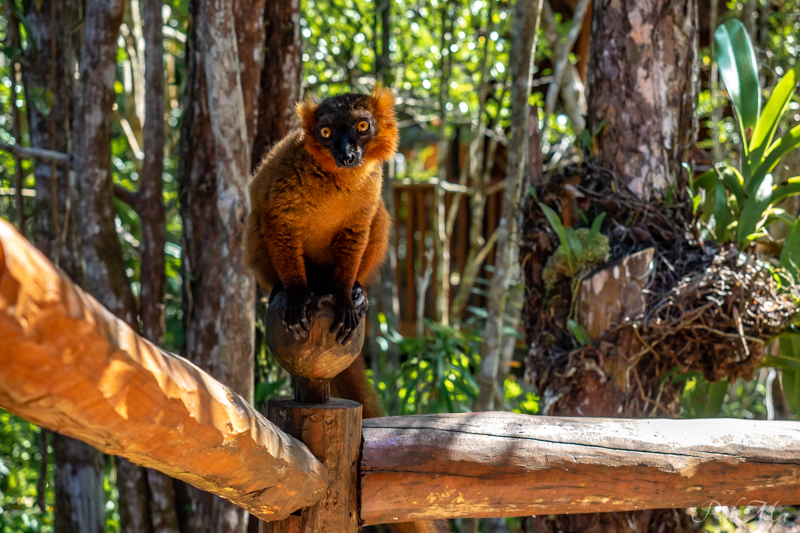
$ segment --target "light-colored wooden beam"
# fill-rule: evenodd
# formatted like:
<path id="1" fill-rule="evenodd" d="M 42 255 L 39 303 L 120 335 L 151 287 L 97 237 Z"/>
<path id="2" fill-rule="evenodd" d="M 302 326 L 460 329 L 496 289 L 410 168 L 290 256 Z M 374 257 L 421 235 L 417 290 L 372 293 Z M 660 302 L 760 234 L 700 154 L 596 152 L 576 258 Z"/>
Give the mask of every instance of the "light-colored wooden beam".
<path id="1" fill-rule="evenodd" d="M 245 400 L 182 357 L 165 352 L 135 334 L 133 330 L 77 287 L 7 223 L 0 219 L 0 406 L 41 426 L 91 444 L 106 453 L 122 456 L 133 462 L 156 470 L 232 501 L 263 520 L 276 520 L 315 502 L 324 494 L 328 480 L 327 470 L 302 443 L 279 430 Z"/>
<path id="2" fill-rule="evenodd" d="M 776 422 L 723 419 L 681 420 L 536 417 L 509 413 L 489 412 L 472 414 L 410 416 L 364 420 L 361 472 L 361 518 L 365 525 L 440 518 L 519 516 L 723 505 L 797 504 L 800 500 L 800 422 Z"/>

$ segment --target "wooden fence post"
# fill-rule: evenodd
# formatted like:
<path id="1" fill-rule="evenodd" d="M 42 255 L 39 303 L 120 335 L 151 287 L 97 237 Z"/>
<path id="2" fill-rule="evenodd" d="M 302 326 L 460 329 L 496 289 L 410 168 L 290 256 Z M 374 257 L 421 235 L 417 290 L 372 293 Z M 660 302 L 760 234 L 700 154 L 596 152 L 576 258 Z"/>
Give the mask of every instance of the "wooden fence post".
<path id="1" fill-rule="evenodd" d="M 330 481 L 326 492 L 319 502 L 292 515 L 282 521 L 262 523 L 261 533 L 290 533 L 311 531 L 320 532 L 357 533 L 359 516 L 357 496 L 358 466 L 361 443 L 361 405 L 353 401 L 336 398 L 325 404 L 304 404 L 285 398 L 268 400 L 267 418 L 282 430 L 303 442 L 328 470 Z"/>
<path id="2" fill-rule="evenodd" d="M 311 304 L 307 310 L 311 328 L 307 339 L 297 340 L 283 328 L 282 321 L 285 299 L 280 292 L 270 303 L 266 316 L 266 341 L 272 353 L 285 369 L 297 378 L 295 398 L 274 398 L 269 400 L 266 415 L 277 427 L 303 442 L 328 470 L 329 484 L 323 497 L 315 504 L 296 512 L 284 520 L 273 522 L 261 522 L 259 533 L 289 533 L 316 532 L 357 533 L 359 525 L 358 473 L 362 436 L 361 432 L 362 406 L 357 402 L 329 397 L 329 381 L 349 366 L 360 353 L 364 340 L 364 319 L 360 323 L 358 329 L 344 345 L 338 344 L 330 331 L 335 315 L 332 298 L 326 298 L 319 309 Z"/>

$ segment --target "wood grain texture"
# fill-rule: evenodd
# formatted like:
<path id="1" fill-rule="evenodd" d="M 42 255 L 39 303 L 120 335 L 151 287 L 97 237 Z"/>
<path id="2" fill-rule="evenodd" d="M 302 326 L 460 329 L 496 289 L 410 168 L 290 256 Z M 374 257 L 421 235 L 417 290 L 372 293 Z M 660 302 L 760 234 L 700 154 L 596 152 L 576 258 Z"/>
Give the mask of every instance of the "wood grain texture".
<path id="1" fill-rule="evenodd" d="M 364 344 L 365 330 L 365 319 L 360 320 L 357 328 L 350 339 L 343 345 L 336 342 L 335 335 L 329 332 L 337 316 L 332 299 L 326 298 L 320 310 L 313 304 L 307 305 L 307 315 L 311 328 L 306 339 L 298 340 L 285 330 L 282 322 L 286 302 L 285 293 L 281 292 L 270 303 L 265 316 L 265 340 L 272 354 L 279 362 L 284 369 L 294 376 L 311 380 L 330 380 L 349 367 L 359 355 Z"/>
<path id="2" fill-rule="evenodd" d="M 53 268 L 47 259 L 4 221 L 0 223 L 0 406 L 39 425 L 83 441 L 107 453 L 122 456 L 138 464 L 155 469 L 227 499 L 263 519 L 279 519 L 318 500 L 325 491 L 329 474 L 304 445 L 276 428 L 241 397 L 185 359 L 163 351 L 142 338 Z"/>
<path id="3" fill-rule="evenodd" d="M 328 532 L 333 533 L 356 533 L 358 529 L 358 461 L 361 443 L 361 421 L 362 409 L 360 403 L 335 397 L 325 404 L 309 404 L 299 403 L 287 398 L 274 398 L 269 400 L 267 408 L 268 418 L 282 430 L 303 441 L 327 468 L 330 475 L 330 482 L 326 493 L 318 503 L 281 521 L 261 524 L 260 533 Z"/>
<path id="4" fill-rule="evenodd" d="M 800 500 L 800 422 L 774 422 L 725 419 L 683 420 L 537 417 L 510 413 L 487 413 L 398 417 L 364 420 L 361 471 L 361 520 L 365 525 L 437 518 L 513 516 L 614 511 L 720 505 L 743 505 L 753 501 L 791 504 Z"/>

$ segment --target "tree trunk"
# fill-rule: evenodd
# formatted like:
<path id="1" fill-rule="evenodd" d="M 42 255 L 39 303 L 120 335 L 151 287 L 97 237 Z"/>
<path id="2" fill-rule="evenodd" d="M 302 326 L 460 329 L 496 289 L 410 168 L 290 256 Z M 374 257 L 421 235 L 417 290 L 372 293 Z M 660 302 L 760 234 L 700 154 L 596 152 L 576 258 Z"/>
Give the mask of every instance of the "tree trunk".
<path id="1" fill-rule="evenodd" d="M 253 393 L 253 341 L 255 313 L 255 283 L 251 272 L 245 267 L 242 248 L 245 218 L 249 210 L 247 187 L 252 162 L 248 131 L 255 131 L 256 124 L 246 121 L 246 109 L 254 109 L 258 87 L 242 87 L 243 78 L 250 85 L 259 83 L 261 41 L 250 41 L 260 34 L 252 25 L 237 22 L 232 5 L 205 0 L 198 0 L 192 4 L 191 24 L 187 46 L 188 76 L 182 139 L 180 183 L 181 207 L 184 226 L 183 256 L 184 276 L 184 314 L 186 322 L 186 354 L 200 367 L 250 401 Z M 182 496 L 192 508 L 192 516 L 185 519 L 182 529 L 200 532 L 244 532 L 247 528 L 247 513 L 229 502 L 183 485 Z M 236 27 L 248 34 L 241 37 L 251 51 L 248 56 L 239 55 Z M 237 3 L 236 14 L 242 18 L 254 16 L 242 3 Z"/>
<path id="2" fill-rule="evenodd" d="M 26 51 L 27 55 L 23 74 L 28 103 L 27 108 L 31 146 L 66 153 L 71 151 L 70 127 L 75 101 L 75 79 L 71 74 L 76 60 L 69 32 L 73 25 L 75 4 L 68 0 L 44 0 L 38 8 L 31 2 L 26 11 L 30 34 L 28 38 L 34 42 L 39 56 L 34 60 L 30 46 Z M 53 433 L 52 443 L 55 467 L 55 515 L 57 531 L 68 533 L 100 533 L 105 529 L 102 454 L 85 443 Z M 36 197 L 33 235 L 36 246 L 75 280 L 80 280 L 80 253 L 72 189 L 69 185 L 70 174 L 66 167 L 33 160 L 33 171 L 36 178 Z M 48 114 L 32 103 L 31 92 L 35 90 L 51 92 L 53 101 Z"/>
<path id="3" fill-rule="evenodd" d="M 72 0 L 44 0 L 38 10 L 34 3 L 29 4 L 26 14 L 30 30 L 29 39 L 35 42 L 38 56 L 34 59 L 31 48 L 27 50 L 23 73 L 26 94 L 29 130 L 32 147 L 52 150 L 64 153 L 71 153 L 71 123 L 75 102 L 75 80 L 72 74 L 76 59 L 69 32 L 75 18 L 75 5 Z M 34 212 L 33 237 L 37 247 L 74 280 L 80 280 L 79 274 L 80 256 L 75 230 L 72 190 L 69 186 L 70 172 L 66 166 L 59 166 L 36 159 L 33 162 L 33 171 L 36 178 L 36 202 Z M 52 105 L 48 114 L 32 103 L 32 94 L 34 90 L 52 93 Z"/>
<path id="4" fill-rule="evenodd" d="M 381 373 L 387 369 L 380 369 L 379 349 L 377 342 L 377 334 L 378 312 L 382 312 L 390 328 L 400 330 L 400 313 L 398 287 L 395 281 L 395 275 L 397 268 L 397 256 L 396 252 L 397 234 L 393 224 L 390 229 L 390 244 L 385 261 L 380 270 L 380 285 L 375 292 L 379 292 L 379 298 L 374 300 L 369 309 L 369 319 L 371 327 L 371 346 L 372 366 L 376 380 L 380 378 Z M 392 87 L 394 82 L 390 53 L 392 6 L 392 0 L 380 0 L 375 2 L 375 35 L 376 79 L 385 86 Z M 393 217 L 396 210 L 394 198 L 394 160 L 384 167 L 382 197 L 387 210 Z M 390 372 L 399 367 L 400 361 L 399 349 L 396 343 L 390 343 L 387 348 L 386 361 Z M 380 50 L 377 46 L 378 20 L 380 20 Z"/>
<path id="5" fill-rule="evenodd" d="M 618 180 L 647 205 L 664 197 L 670 187 L 679 185 L 681 163 L 688 160 L 687 154 L 695 139 L 697 129 L 693 107 L 696 100 L 697 8 L 695 0 L 643 2 L 639 0 L 610 1 L 596 0 L 593 7 L 591 60 L 589 76 L 589 106 L 588 129 L 593 132 L 602 127 L 591 157 L 595 165 L 613 170 Z M 559 389 L 557 374 L 566 374 L 568 362 L 538 367 L 536 360 L 549 358 L 534 339 L 528 338 L 530 350 L 528 372 L 540 372 L 538 385 L 543 394 L 543 410 L 553 415 L 619 416 L 625 378 L 622 374 L 626 367 L 626 343 L 622 339 L 618 343 L 619 350 L 608 356 L 601 372 L 586 370 L 581 383 L 570 390 Z M 563 515 L 534 519 L 534 532 L 641 532 L 682 531 L 691 528 L 691 522 L 682 510 L 670 509 L 637 512 Z M 543 306 L 540 296 L 544 293 L 541 272 L 546 246 L 534 243 L 529 246 L 530 259 L 526 274 L 529 296 L 525 319 L 533 324 L 533 313 L 559 314 L 554 299 Z M 616 301 L 624 308 L 641 309 L 641 298 L 632 297 Z M 659 376 L 646 376 L 640 369 L 636 381 L 658 382 Z M 601 312 L 602 298 L 598 298 L 593 309 Z M 548 388 L 548 379 L 556 385 Z M 598 378 L 604 370 L 609 375 Z"/>
<path id="6" fill-rule="evenodd" d="M 447 238 L 444 183 L 447 179 L 447 164 L 450 144 L 447 134 L 447 119 L 448 115 L 446 106 L 448 102 L 450 78 L 452 67 L 452 56 L 449 51 L 449 41 L 451 40 L 452 16 L 450 12 L 450 0 L 445 0 L 441 6 L 441 37 L 440 42 L 441 58 L 440 62 L 441 74 L 439 97 L 438 163 L 437 180 L 434 186 L 434 205 L 433 228 L 435 261 L 434 266 L 434 320 L 449 325 L 450 281 L 450 251 L 445 245 Z M 423 299 L 426 295 L 422 293 L 418 296 Z"/>
<path id="7" fill-rule="evenodd" d="M 18 75 L 20 66 L 18 60 L 12 58 L 9 67 L 11 84 L 10 91 L 10 103 L 12 122 L 12 134 L 17 145 L 22 145 L 21 113 L 18 104 L 19 97 L 18 88 L 20 82 Z M 13 155 L 15 166 L 14 174 L 15 180 L 15 202 L 17 214 L 17 229 L 22 235 L 27 235 L 26 226 L 26 221 L 23 197 L 24 174 L 21 159 L 18 155 Z M 19 22 L 11 4 L 6 2 L 5 13 L 7 29 L 5 41 L 5 46 L 12 49 L 21 47 L 21 41 L 19 27 Z"/>
<path id="8" fill-rule="evenodd" d="M 254 171 L 273 145 L 283 138 L 287 133 L 299 125 L 299 120 L 295 112 L 295 104 L 301 98 L 302 71 L 301 51 L 302 45 L 300 18 L 300 0 L 270 0 L 264 5 L 263 18 L 263 64 L 260 74 L 257 107 L 257 119 L 256 128 L 252 138 L 251 166 Z M 259 521 L 251 515 L 249 522 L 249 531 L 257 531 Z M 244 89 L 246 78 L 243 74 L 242 83 Z M 264 340 L 256 340 L 256 346 Z"/>
<path id="9" fill-rule="evenodd" d="M 144 114 L 143 119 L 144 159 L 136 208 L 141 220 L 140 261 L 141 265 L 139 311 L 143 335 L 149 340 L 162 347 L 164 342 L 164 294 L 166 282 L 164 249 L 166 241 L 166 221 L 162 182 L 165 138 L 164 105 L 163 24 L 161 2 L 157 0 L 142 0 L 144 53 Z M 155 470 L 141 468 L 121 459 L 118 463 L 118 479 L 121 483 L 130 482 L 135 485 L 125 492 L 134 497 L 123 500 L 120 487 L 120 510 L 122 531 L 149 531 L 156 533 L 178 533 L 178 523 L 175 507 L 175 495 L 171 478 Z M 133 506 L 125 512 L 132 521 L 127 523 L 123 516 L 123 507 L 129 503 Z"/>
<path id="10" fill-rule="evenodd" d="M 260 91 L 258 103 L 258 122 L 252 146 L 252 168 L 256 168 L 269 149 L 300 123 L 295 112 L 295 103 L 300 99 L 302 75 L 300 20 L 300 0 L 272 0 L 266 3 L 264 14 L 264 62 L 260 77 Z"/>
<path id="11" fill-rule="evenodd" d="M 112 108 L 115 98 L 114 87 L 118 31 L 125 9 L 124 0 L 107 0 L 87 3 L 84 20 L 73 137 L 74 168 L 80 193 L 79 199 L 78 225 L 84 262 L 83 287 L 110 311 L 129 324 L 135 324 L 135 305 L 122 255 L 122 247 L 116 232 L 111 162 Z M 132 532 L 147 531 L 147 509 L 143 470 L 123 460 L 118 460 L 118 469 L 123 483 L 119 484 L 123 529 Z"/>
<path id="12" fill-rule="evenodd" d="M 479 380 L 480 391 L 476 409 L 480 411 L 495 409 L 495 390 L 501 356 L 502 338 L 501 332 L 507 297 L 509 277 L 518 256 L 520 202 L 528 169 L 527 165 L 528 141 L 531 120 L 528 99 L 530 95 L 537 35 L 541 18 L 542 0 L 517 0 L 514 25 L 514 39 L 510 53 L 511 59 L 510 67 L 512 82 L 511 134 L 508 147 L 508 161 L 506 169 L 506 183 L 495 258 L 495 270 L 491 282 L 487 306 L 487 318 L 483 339 L 481 369 Z M 533 115 L 534 127 L 538 126 L 538 115 Z"/>
<path id="13" fill-rule="evenodd" d="M 599 152 L 593 157 L 596 163 L 615 172 L 622 183 L 643 200 L 664 196 L 670 187 L 678 182 L 682 162 L 688 161 L 688 151 L 696 137 L 696 120 L 694 114 L 697 92 L 697 5 L 695 0 L 658 0 L 654 2 L 595 0 L 592 22 L 591 64 L 589 78 L 589 131 L 603 127 L 597 138 Z"/>

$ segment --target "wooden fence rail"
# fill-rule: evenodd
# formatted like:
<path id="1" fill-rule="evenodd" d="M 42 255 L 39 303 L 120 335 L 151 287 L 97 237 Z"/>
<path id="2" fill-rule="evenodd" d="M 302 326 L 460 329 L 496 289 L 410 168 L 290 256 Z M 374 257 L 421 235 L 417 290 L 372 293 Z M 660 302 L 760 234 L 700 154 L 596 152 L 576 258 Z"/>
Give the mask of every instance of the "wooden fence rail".
<path id="1" fill-rule="evenodd" d="M 362 525 L 458 517 L 515 516 L 696 506 L 800 503 L 800 422 L 765 422 L 722 419 L 705 420 L 605 419 L 539 417 L 496 412 L 472 414 L 399 417 L 364 420 L 358 473 L 360 490 L 358 520 Z M 355 483 L 354 470 L 340 467 L 335 494 L 328 490 L 328 471 L 300 442 L 277 429 L 242 398 L 181 357 L 166 353 L 144 340 L 72 284 L 7 223 L 0 221 L 0 406 L 31 421 L 225 497 L 264 520 L 278 520 L 319 501 L 317 508 L 327 508 Z M 334 450 L 327 432 L 318 430 L 314 446 Z M 358 525 L 345 506 L 348 533 Z M 357 430 L 352 441 L 354 462 L 360 438 Z M 327 406 L 307 405 L 313 411 Z M 314 518 L 292 515 L 301 521 Z"/>
<path id="2" fill-rule="evenodd" d="M 438 518 L 520 516 L 724 505 L 797 504 L 800 500 L 800 422 L 775 422 L 728 419 L 681 420 L 537 417 L 510 413 L 487 413 L 396 417 L 364 420 L 361 470 L 362 522 L 368 524 Z"/>
<path id="3" fill-rule="evenodd" d="M 228 499 L 262 519 L 275 520 L 316 501 L 324 494 L 328 480 L 327 471 L 302 443 L 279 430 L 244 399 L 182 357 L 167 353 L 135 334 L 132 329 L 75 286 L 6 222 L 0 219 L 0 406 L 41 426 L 86 442 L 109 454 L 119 455 Z"/>

